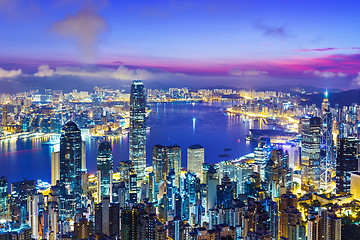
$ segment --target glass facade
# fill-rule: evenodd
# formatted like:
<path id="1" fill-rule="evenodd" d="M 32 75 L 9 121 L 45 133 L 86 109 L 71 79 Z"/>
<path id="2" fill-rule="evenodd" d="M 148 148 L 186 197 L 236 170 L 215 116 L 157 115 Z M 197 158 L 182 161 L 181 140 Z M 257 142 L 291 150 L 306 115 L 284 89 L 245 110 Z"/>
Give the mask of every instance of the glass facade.
<path id="1" fill-rule="evenodd" d="M 145 113 L 146 105 L 146 99 L 143 82 L 139 80 L 134 80 L 131 87 L 130 100 L 130 118 L 129 141 L 129 160 L 134 163 L 134 168 L 137 174 L 137 180 L 142 182 L 145 178 L 146 156 L 146 111 Z"/>
<path id="2" fill-rule="evenodd" d="M 62 131 L 60 142 L 60 184 L 61 188 L 60 193 L 60 213 L 62 217 L 66 217 L 73 216 L 77 209 L 81 208 L 81 198 L 82 190 L 81 177 L 82 144 L 81 131 L 74 122 L 70 121 L 71 122 L 66 123 Z"/>
<path id="3" fill-rule="evenodd" d="M 98 148 L 97 163 L 98 179 L 100 186 L 100 194 L 99 192 L 100 199 L 105 196 L 110 196 L 111 190 L 112 177 L 113 169 L 113 157 L 112 150 L 111 146 L 109 142 L 101 142 Z"/>

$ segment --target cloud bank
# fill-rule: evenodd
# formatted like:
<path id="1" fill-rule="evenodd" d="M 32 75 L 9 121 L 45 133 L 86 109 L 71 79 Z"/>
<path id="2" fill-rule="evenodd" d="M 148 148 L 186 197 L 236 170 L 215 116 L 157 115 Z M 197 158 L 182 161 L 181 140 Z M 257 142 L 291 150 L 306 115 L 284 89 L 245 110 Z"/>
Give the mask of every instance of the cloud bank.
<path id="1" fill-rule="evenodd" d="M 231 75 L 236 76 L 252 76 L 261 75 L 265 75 L 269 72 L 264 71 L 254 70 L 243 70 L 236 68 L 232 69 L 234 70 L 230 70 L 227 72 Z"/>
<path id="2" fill-rule="evenodd" d="M 34 76 L 39 77 L 48 77 L 56 75 L 63 76 L 71 76 L 91 78 L 115 79 L 124 80 L 129 80 L 140 79 L 145 80 L 158 79 L 170 79 L 175 77 L 177 78 L 187 76 L 182 73 L 173 73 L 150 68 L 140 69 L 131 69 L 124 66 L 119 66 L 117 69 L 105 68 L 94 66 L 68 67 L 58 67 L 54 70 L 50 69 L 48 65 L 42 65 L 38 68 L 38 72 L 35 73 Z"/>
<path id="3" fill-rule="evenodd" d="M 22 74 L 22 70 L 21 69 L 13 70 L 6 70 L 0 67 L 0 78 L 14 78 L 20 76 Z"/>
<path id="4" fill-rule="evenodd" d="M 340 72 L 336 72 L 322 71 L 314 70 L 316 71 L 310 70 L 306 70 L 303 72 L 307 74 L 310 73 L 311 73 L 315 75 L 316 76 L 324 78 L 342 77 L 346 77 L 347 75 L 347 74 Z"/>

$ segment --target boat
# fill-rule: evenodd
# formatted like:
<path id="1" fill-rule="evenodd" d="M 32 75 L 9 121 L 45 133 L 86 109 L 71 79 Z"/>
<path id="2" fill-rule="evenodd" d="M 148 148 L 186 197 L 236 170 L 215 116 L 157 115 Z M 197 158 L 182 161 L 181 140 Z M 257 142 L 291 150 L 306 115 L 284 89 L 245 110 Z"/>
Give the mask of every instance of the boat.
<path id="1" fill-rule="evenodd" d="M 246 135 L 246 139 L 247 141 L 251 141 L 254 140 L 252 136 L 250 135 Z"/>
<path id="2" fill-rule="evenodd" d="M 231 148 L 225 148 L 224 151 L 231 151 Z"/>

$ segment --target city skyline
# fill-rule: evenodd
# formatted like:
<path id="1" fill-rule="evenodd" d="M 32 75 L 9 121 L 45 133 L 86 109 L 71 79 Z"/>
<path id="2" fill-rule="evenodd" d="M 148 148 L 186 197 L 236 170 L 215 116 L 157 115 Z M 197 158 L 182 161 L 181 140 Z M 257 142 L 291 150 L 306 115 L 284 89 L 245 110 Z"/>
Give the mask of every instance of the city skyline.
<path id="1" fill-rule="evenodd" d="M 139 0 L 127 1 L 105 0 L 0 0 L 0 95 L 0 240 L 58 239 L 187 240 L 235 240 L 360 240 L 360 51 L 358 25 L 360 18 L 356 1 L 338 2 L 334 1 L 166 0 Z"/>
<path id="2" fill-rule="evenodd" d="M 334 2 L 286 1 L 269 2 L 207 1 L 158 1 L 154 3 L 143 1 L 128 2 L 106 1 L 62 1 L 58 3 L 35 1 L 28 3 L 17 1 L 2 0 L 0 14 L 1 21 L 0 26 L 6 34 L 1 38 L 0 77 L 0 86 L 5 93 L 17 88 L 21 90 L 43 86 L 47 88 L 64 87 L 83 88 L 101 83 L 105 85 L 120 86 L 135 79 L 141 79 L 147 84 L 159 83 L 168 86 L 210 87 L 220 85 L 239 88 L 246 87 L 284 85 L 298 85 L 345 89 L 359 88 L 359 45 L 357 45 L 359 35 L 356 29 L 359 16 L 356 12 L 356 1 L 350 1 L 340 5 Z"/>

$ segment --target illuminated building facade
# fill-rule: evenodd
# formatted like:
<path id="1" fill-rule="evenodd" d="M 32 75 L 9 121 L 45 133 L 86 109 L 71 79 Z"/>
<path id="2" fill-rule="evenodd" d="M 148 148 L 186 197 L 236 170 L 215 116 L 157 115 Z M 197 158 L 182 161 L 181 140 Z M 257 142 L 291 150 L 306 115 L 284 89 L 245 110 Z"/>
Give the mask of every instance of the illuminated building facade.
<path id="1" fill-rule="evenodd" d="M 339 193 L 350 193 L 350 189 L 351 175 L 352 172 L 356 172 L 358 169 L 358 160 L 359 154 L 358 156 L 359 140 L 354 137 L 350 137 L 348 138 L 342 138 L 338 139 L 336 166 L 336 191 Z"/>
<path id="2" fill-rule="evenodd" d="M 202 145 L 196 144 L 198 145 L 191 145 L 187 150 L 187 170 L 190 172 L 195 173 L 198 178 L 203 179 L 202 174 L 202 166 L 204 162 L 204 147 L 200 146 Z"/>
<path id="3" fill-rule="evenodd" d="M 5 220 L 9 217 L 7 215 L 8 213 L 8 182 L 6 178 L 5 177 L 1 177 L 0 180 L 0 220 Z"/>
<path id="4" fill-rule="evenodd" d="M 173 171 L 175 176 L 175 184 L 178 188 L 179 186 L 179 182 L 181 166 L 181 149 L 180 147 L 176 145 L 172 146 L 167 146 L 167 147 L 160 145 L 155 145 L 153 149 L 153 165 L 155 177 L 155 181 L 158 183 L 161 180 L 166 180 L 166 178 L 169 174 L 169 173 Z"/>
<path id="5" fill-rule="evenodd" d="M 143 181 L 145 177 L 146 157 L 146 111 L 146 97 L 142 81 L 138 80 L 134 80 L 131 86 L 130 101 L 130 117 L 129 140 L 129 160 L 134 163 L 134 168 L 136 172 L 138 181 Z"/>
<path id="6" fill-rule="evenodd" d="M 58 180 L 60 180 L 60 152 L 52 152 L 51 155 L 51 185 L 54 186 L 56 185 Z"/>
<path id="7" fill-rule="evenodd" d="M 63 217 L 68 217 L 74 215 L 77 210 L 81 207 L 81 198 L 82 190 L 81 177 L 82 173 L 81 169 L 82 151 L 82 143 L 81 132 L 75 123 L 70 121 L 71 122 L 66 123 L 62 131 L 60 142 L 60 184 L 61 188 L 60 193 L 60 215 Z"/>
<path id="8" fill-rule="evenodd" d="M 98 197 L 99 195 L 98 201 L 101 202 L 102 197 L 106 196 L 110 197 L 110 203 L 112 200 L 112 190 L 113 168 L 113 157 L 112 150 L 111 146 L 109 142 L 101 142 L 98 148 L 97 161 L 98 183 L 99 187 L 98 188 Z"/>
<path id="9" fill-rule="evenodd" d="M 301 131 L 301 167 L 302 175 L 301 184 L 301 188 L 306 191 L 319 191 L 320 187 L 320 175 L 321 171 L 320 160 L 320 152 L 321 130 L 321 119 L 317 117 L 310 118 L 302 118 L 300 123 Z"/>

